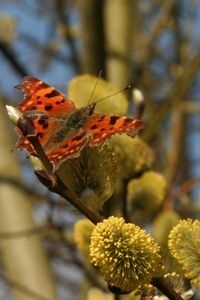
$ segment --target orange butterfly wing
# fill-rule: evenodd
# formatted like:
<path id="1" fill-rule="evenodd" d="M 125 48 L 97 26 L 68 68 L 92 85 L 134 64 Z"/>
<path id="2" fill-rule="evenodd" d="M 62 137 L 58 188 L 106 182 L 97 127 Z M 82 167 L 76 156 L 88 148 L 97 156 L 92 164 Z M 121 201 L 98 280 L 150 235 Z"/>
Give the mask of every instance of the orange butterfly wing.
<path id="1" fill-rule="evenodd" d="M 45 114 L 57 117 L 61 117 L 66 115 L 76 110 L 74 103 L 56 89 L 55 88 L 36 78 L 27 76 L 28 77 L 24 77 L 23 81 L 15 87 L 24 92 L 24 99 L 17 107 L 20 111 L 24 112 L 29 111 L 37 111 L 42 112 Z"/>
<path id="2" fill-rule="evenodd" d="M 92 146 L 97 146 L 99 145 L 107 139 L 116 134 L 120 134 L 124 133 L 130 135 L 128 136 L 134 137 L 140 129 L 144 128 L 144 124 L 141 120 L 129 118 L 125 116 L 118 116 L 102 115 L 98 115 L 96 116 L 91 116 L 85 124 L 84 128 L 87 130 L 87 134 L 90 136 L 90 140 L 89 145 Z"/>
<path id="3" fill-rule="evenodd" d="M 55 129 L 60 124 L 59 118 L 65 118 L 71 113 L 75 111 L 76 109 L 72 101 L 66 97 L 56 89 L 52 87 L 37 78 L 26 76 L 20 84 L 15 87 L 24 92 L 24 98 L 22 102 L 18 104 L 17 108 L 27 116 L 31 118 L 38 135 L 40 141 L 43 146 L 49 138 L 53 133 Z M 17 127 L 17 132 L 19 139 L 16 145 L 16 149 L 26 149 L 29 154 L 34 154 L 35 152 L 33 147 L 27 139 L 23 135 L 21 131 Z"/>

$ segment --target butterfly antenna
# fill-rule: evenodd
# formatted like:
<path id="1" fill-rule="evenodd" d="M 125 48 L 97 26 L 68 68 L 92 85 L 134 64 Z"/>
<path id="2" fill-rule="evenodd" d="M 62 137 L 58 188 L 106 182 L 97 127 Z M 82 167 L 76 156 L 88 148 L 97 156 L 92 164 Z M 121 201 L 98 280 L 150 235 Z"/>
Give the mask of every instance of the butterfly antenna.
<path id="1" fill-rule="evenodd" d="M 100 70 L 97 78 L 92 92 L 88 101 L 88 103 L 89 105 L 93 96 L 99 80 L 100 79 L 102 74 L 102 70 Z"/>
<path id="2" fill-rule="evenodd" d="M 124 88 L 120 89 L 113 93 L 100 99 L 96 101 L 96 104 L 104 100 L 114 96 L 117 94 L 122 93 L 120 92 L 124 92 L 132 88 L 132 87 L 133 86 L 129 85 Z"/>

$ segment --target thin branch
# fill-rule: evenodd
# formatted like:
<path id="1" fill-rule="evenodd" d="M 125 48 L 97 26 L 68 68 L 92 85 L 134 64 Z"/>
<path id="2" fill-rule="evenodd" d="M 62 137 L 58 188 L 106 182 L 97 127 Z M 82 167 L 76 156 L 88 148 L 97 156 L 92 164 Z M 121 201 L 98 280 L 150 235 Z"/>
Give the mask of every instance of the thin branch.
<path id="1" fill-rule="evenodd" d="M 64 64 L 71 64 L 72 62 L 72 57 L 61 53 L 52 49 L 48 46 L 48 42 L 47 44 L 43 44 L 36 38 L 25 33 L 21 33 L 20 38 L 24 42 L 30 47 L 32 48 L 31 50 L 35 52 L 35 51 L 39 52 L 37 53 L 42 55 L 40 56 L 45 56 L 46 58 L 53 59 Z"/>
<path id="2" fill-rule="evenodd" d="M 14 53 L 13 49 L 6 44 L 1 41 L 0 42 L 0 50 L 12 66 L 15 70 L 18 73 L 22 76 L 26 76 L 29 73 L 23 65 L 16 59 L 17 55 Z"/>
<path id="3" fill-rule="evenodd" d="M 151 282 L 151 284 L 155 287 L 165 295 L 171 300 L 183 300 L 183 298 L 173 290 L 173 288 L 169 285 L 165 279 L 161 278 L 153 278 Z"/>
<path id="4" fill-rule="evenodd" d="M 67 45 L 70 49 L 71 55 L 71 59 L 74 67 L 76 71 L 76 73 L 80 73 L 80 68 L 81 70 L 80 63 L 78 57 L 79 57 L 79 53 L 78 53 L 74 37 L 71 33 L 70 27 L 70 23 L 68 14 L 65 14 L 67 2 L 64 0 L 54 0 L 55 10 L 58 15 L 58 21 L 65 30 L 63 35 L 67 44 Z"/>
<path id="5" fill-rule="evenodd" d="M 160 15 L 151 26 L 150 31 L 146 35 L 142 37 L 142 46 L 139 42 L 140 48 L 140 58 L 141 64 L 140 68 L 143 69 L 146 65 L 149 60 L 152 56 L 152 53 L 154 49 L 154 42 L 155 40 L 158 36 L 170 23 L 172 14 L 175 8 L 175 4 L 174 0 L 168 0 L 163 3 L 162 4 L 162 10 Z M 138 40 L 136 40 L 136 41 L 138 45 Z"/>

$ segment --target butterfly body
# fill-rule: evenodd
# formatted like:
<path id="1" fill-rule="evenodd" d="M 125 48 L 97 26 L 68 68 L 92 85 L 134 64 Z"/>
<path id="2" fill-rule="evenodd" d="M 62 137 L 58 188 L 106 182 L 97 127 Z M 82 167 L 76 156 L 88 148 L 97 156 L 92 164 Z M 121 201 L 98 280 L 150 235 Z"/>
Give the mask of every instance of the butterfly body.
<path id="1" fill-rule="evenodd" d="M 115 134 L 125 133 L 131 136 L 135 136 L 138 130 L 143 128 L 143 122 L 137 119 L 134 119 L 123 116 L 115 116 L 94 114 L 96 103 L 92 103 L 82 108 L 76 109 L 74 103 L 57 90 L 38 79 L 33 77 L 25 77 L 21 84 L 16 87 L 24 92 L 24 99 L 17 107 L 24 115 L 32 120 L 40 142 L 47 156 L 51 162 L 55 171 L 63 161 L 69 158 L 79 157 L 82 149 L 88 144 L 92 147 L 100 145 L 108 138 Z M 19 149 L 26 149 L 29 155 L 37 155 L 33 147 L 23 134 L 23 133 L 18 130 L 17 131 L 19 138 L 16 148 Z"/>
<path id="2" fill-rule="evenodd" d="M 65 121 L 66 125 L 72 128 L 77 129 L 78 129 L 84 125 L 84 124 L 93 113 L 95 108 L 95 104 L 90 104 L 85 107 L 78 109 L 69 116 Z"/>

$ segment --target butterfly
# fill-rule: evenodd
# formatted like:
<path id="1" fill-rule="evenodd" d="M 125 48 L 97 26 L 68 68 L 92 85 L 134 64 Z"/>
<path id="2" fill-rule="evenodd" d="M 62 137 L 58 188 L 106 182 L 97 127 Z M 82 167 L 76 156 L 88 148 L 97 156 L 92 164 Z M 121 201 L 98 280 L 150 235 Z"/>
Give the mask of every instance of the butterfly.
<path id="1" fill-rule="evenodd" d="M 96 102 L 88 104 L 87 106 L 77 109 L 72 101 L 56 89 L 39 79 L 28 76 L 23 78 L 23 81 L 15 87 L 19 89 L 24 93 L 24 100 L 16 106 L 26 117 L 31 119 L 42 147 L 53 167 L 53 171 L 56 171 L 61 164 L 67 159 L 80 156 L 82 150 L 87 144 L 91 147 L 96 147 L 100 145 L 107 139 L 116 134 L 120 134 L 125 133 L 134 138 L 138 131 L 144 127 L 142 120 L 129 118 L 125 116 L 111 116 L 107 114 L 94 114 Z M 25 149 L 29 155 L 37 155 L 33 146 L 17 127 L 17 132 L 19 139 L 16 145 L 16 149 Z"/>

